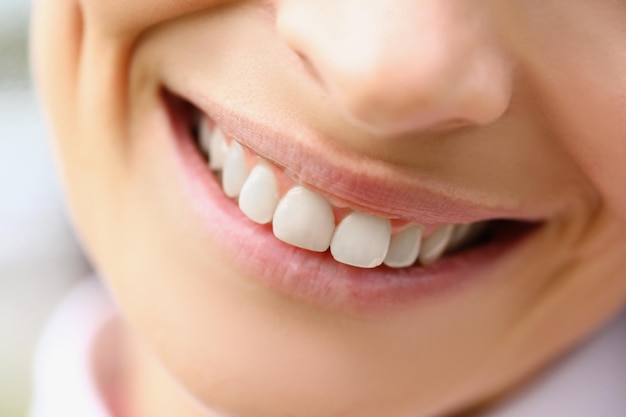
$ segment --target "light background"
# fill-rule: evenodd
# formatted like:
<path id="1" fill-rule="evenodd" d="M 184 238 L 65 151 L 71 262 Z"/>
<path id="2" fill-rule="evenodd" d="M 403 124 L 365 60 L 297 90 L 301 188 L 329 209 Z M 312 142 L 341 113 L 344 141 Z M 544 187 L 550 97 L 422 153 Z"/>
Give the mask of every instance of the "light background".
<path id="1" fill-rule="evenodd" d="M 30 82 L 27 46 L 30 0 L 0 0 L 0 417 L 21 417 L 27 414 L 30 392 L 32 355 L 38 338 L 46 319 L 65 291 L 79 279 L 88 274 L 88 267 L 79 249 L 67 220 L 54 166 L 50 140 Z"/>

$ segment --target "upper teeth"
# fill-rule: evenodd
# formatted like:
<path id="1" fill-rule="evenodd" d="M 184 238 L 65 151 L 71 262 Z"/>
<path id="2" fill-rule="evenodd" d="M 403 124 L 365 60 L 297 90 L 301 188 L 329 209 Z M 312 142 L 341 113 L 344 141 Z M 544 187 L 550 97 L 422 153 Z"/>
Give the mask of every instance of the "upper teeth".
<path id="1" fill-rule="evenodd" d="M 353 212 L 343 219 L 336 228 L 331 243 L 331 252 L 335 260 L 350 265 L 365 268 L 372 268 L 382 264 L 387 254 L 391 237 L 391 224 L 390 220 L 358 212 Z"/>
<path id="2" fill-rule="evenodd" d="M 295 186 L 287 192 L 285 196 L 281 199 L 273 216 L 273 233 L 279 239 L 294 246 L 318 252 L 325 252 L 330 246 L 335 227 L 335 220 L 332 208 L 325 198 L 312 191 L 300 186 Z"/>
<path id="3" fill-rule="evenodd" d="M 387 266 L 399 268 L 413 265 L 417 259 L 420 251 L 422 236 L 422 228 L 418 225 L 413 225 L 403 231 L 391 236 L 390 246 L 384 262 Z"/>
<path id="4" fill-rule="evenodd" d="M 224 191 L 227 196 L 233 198 L 238 197 L 244 184 L 248 177 L 248 172 L 246 167 L 244 151 L 240 144 L 233 141 L 230 147 L 224 163 L 224 167 L 222 173 L 222 186 Z"/>
<path id="5" fill-rule="evenodd" d="M 253 169 L 243 185 L 239 197 L 239 206 L 242 212 L 252 220 L 258 223 L 263 224 L 271 222 L 274 216 L 275 211 L 279 202 L 279 195 L 277 181 L 275 176 L 271 168 L 263 164 L 259 164 Z"/>
<path id="6" fill-rule="evenodd" d="M 283 242 L 311 251 L 324 252 L 329 250 L 336 261 L 361 268 L 373 268 L 383 264 L 393 268 L 409 267 L 417 262 L 425 266 L 433 264 L 448 250 L 457 248 L 475 238 L 482 228 L 482 223 L 455 226 L 448 224 L 441 226 L 428 236 L 423 236 L 423 227 L 418 224 L 411 225 L 400 232 L 392 234 L 391 220 L 354 211 L 342 219 L 337 226 L 332 206 L 320 194 L 298 185 L 293 187 L 280 199 L 277 178 L 273 167 L 261 160 L 248 172 L 244 148 L 234 140 L 229 144 L 219 128 L 212 129 L 203 117 L 199 127 L 198 144 L 208 156 L 211 169 L 221 173 L 223 190 L 228 197 L 238 198 L 240 210 L 252 221 L 262 224 L 272 223 L 274 235 Z"/>
<path id="7" fill-rule="evenodd" d="M 447 224 L 440 227 L 429 236 L 423 240 L 421 250 L 419 256 L 420 263 L 423 265 L 429 265 L 437 261 L 442 256 L 446 249 L 453 232 L 453 226 L 448 224 Z"/>

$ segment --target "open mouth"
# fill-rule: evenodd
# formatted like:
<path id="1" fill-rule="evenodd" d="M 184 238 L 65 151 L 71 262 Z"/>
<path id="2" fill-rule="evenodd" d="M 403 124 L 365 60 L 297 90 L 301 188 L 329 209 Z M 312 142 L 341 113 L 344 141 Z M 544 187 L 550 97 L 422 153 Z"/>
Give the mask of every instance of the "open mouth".
<path id="1" fill-rule="evenodd" d="M 328 269 L 333 276 L 344 275 L 346 280 L 369 286 L 371 291 L 380 295 L 380 288 L 372 289 L 370 279 L 384 280 L 389 277 L 398 288 L 407 286 L 397 282 L 407 280 L 427 282 L 431 291 L 433 282 L 439 275 L 442 284 L 453 279 L 453 275 L 468 276 L 472 269 L 481 269 L 510 250 L 541 225 L 541 221 L 518 219 L 495 218 L 463 223 L 434 222 L 429 219 L 422 223 L 413 218 L 387 217 L 351 207 L 342 200 L 302 181 L 289 169 L 262 157 L 243 142 L 225 133 L 217 121 L 189 101 L 164 89 L 163 96 L 174 130 L 195 161 L 200 161 L 204 167 L 203 176 L 221 191 L 221 199 L 228 200 L 231 211 L 239 211 L 238 216 L 258 233 L 263 235 L 264 245 L 271 238 L 279 245 L 292 247 L 288 253 L 297 255 L 290 262 L 305 261 L 309 268 L 312 262 L 320 262 L 313 276 L 320 278 L 320 271 Z M 281 282 L 289 281 L 288 277 L 282 277 Z M 289 262 L 274 258 L 274 262 Z M 303 267 L 300 276 L 307 273 Z"/>
<path id="2" fill-rule="evenodd" d="M 321 194 L 293 181 L 281 170 L 232 139 L 226 137 L 223 132 L 203 115 L 198 114 L 193 125 L 188 128 L 198 150 L 205 159 L 209 168 L 220 184 L 225 195 L 237 203 L 240 210 L 250 221 L 260 224 L 269 224 L 275 237 L 287 244 L 313 252 L 330 252 L 336 262 L 362 268 L 372 268 L 384 265 L 393 268 L 432 265 L 443 256 L 471 247 L 487 237 L 489 222 L 479 222 L 459 225 L 443 224 L 426 234 L 424 225 L 407 221 L 386 218 L 364 213 L 345 207 L 334 206 Z"/>

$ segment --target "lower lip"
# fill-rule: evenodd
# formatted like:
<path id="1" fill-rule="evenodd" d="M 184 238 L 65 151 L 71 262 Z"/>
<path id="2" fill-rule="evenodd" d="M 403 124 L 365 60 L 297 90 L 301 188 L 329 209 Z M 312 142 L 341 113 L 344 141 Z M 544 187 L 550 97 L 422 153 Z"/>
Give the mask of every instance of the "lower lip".
<path id="1" fill-rule="evenodd" d="M 341 311 L 359 316 L 413 306 L 425 301 L 457 291 L 490 276 L 505 275 L 497 271 L 506 269 L 505 263 L 521 246 L 529 244 L 529 238 L 536 233 L 514 231 L 510 233 L 503 233 L 492 241 L 475 248 L 444 257 L 432 266 L 391 269 L 384 266 L 372 269 L 360 269 L 336 262 L 328 252 L 318 253 L 303 250 L 284 243 L 275 238 L 270 226 L 253 223 L 243 215 L 234 202 L 226 197 L 188 132 L 184 122 L 176 118 L 170 106 L 166 102 L 167 124 L 172 140 L 168 145 L 173 147 L 169 153 L 174 157 L 177 178 L 202 226 L 212 240 L 219 240 L 219 247 L 223 249 L 229 264 L 260 283 L 290 298 L 322 308 Z"/>

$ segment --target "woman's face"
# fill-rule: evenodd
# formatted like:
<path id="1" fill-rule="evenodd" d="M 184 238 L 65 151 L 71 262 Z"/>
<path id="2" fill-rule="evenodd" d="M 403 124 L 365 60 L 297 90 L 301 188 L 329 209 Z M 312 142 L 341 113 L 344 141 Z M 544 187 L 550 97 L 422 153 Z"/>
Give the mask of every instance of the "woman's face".
<path id="1" fill-rule="evenodd" d="M 37 78 L 58 140 L 58 150 L 72 210 L 87 248 L 136 333 L 176 380 L 204 406 L 232 416 L 415 416 L 447 413 L 494 397 L 531 374 L 613 314 L 626 298 L 623 169 L 626 153 L 626 1 L 381 0 L 149 1 L 40 0 L 35 18 L 34 53 Z M 447 240 L 451 232 L 460 239 L 460 224 L 483 224 L 455 250 Z M 226 137 L 207 152 L 199 148 L 209 132 Z M 237 203 L 238 187 L 254 167 Z M 414 263 L 417 244 L 422 252 Z M 225 156 L 226 167 L 216 168 Z"/>

